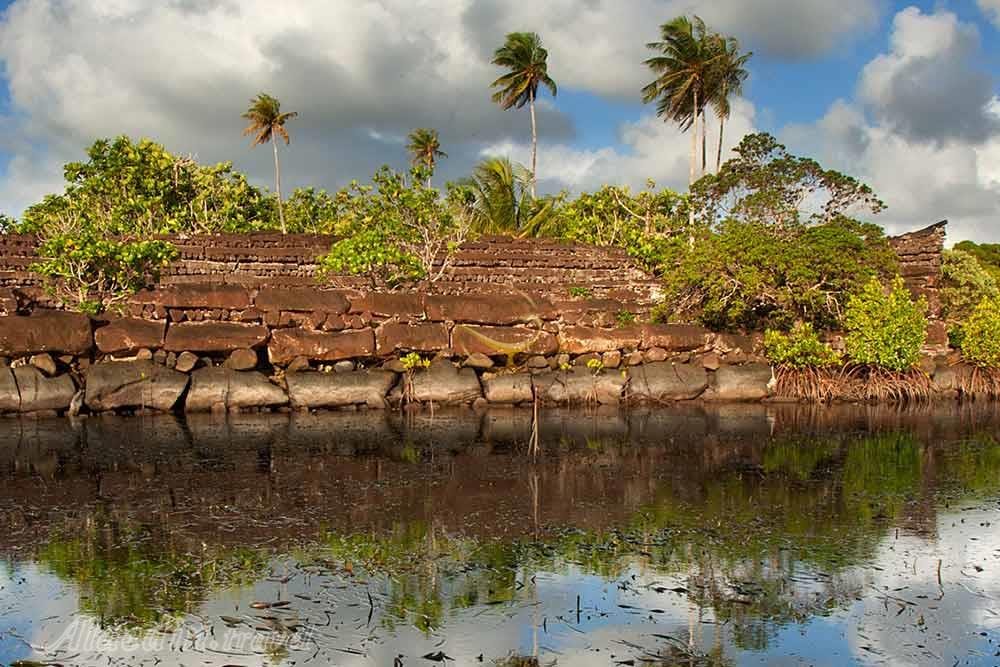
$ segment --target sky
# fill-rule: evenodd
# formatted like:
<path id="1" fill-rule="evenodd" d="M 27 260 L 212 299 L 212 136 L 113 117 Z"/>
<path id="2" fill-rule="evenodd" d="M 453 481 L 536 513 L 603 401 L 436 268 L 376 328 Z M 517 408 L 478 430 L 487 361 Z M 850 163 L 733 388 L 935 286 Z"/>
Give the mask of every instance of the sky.
<path id="1" fill-rule="evenodd" d="M 0 212 L 16 215 L 48 193 L 63 191 L 62 165 L 81 158 L 94 139 L 122 135 L 153 138 L 173 152 L 210 163 L 229 161 L 263 187 L 274 181 L 271 151 L 249 146 L 240 116 L 254 95 L 266 90 L 301 115 L 287 125 L 293 142 L 282 154 L 283 190 L 309 185 L 332 190 L 369 177 L 380 164 L 406 167 L 405 136 L 414 127 L 438 128 L 447 158 L 439 167 L 437 181 L 461 178 L 485 155 L 507 155 L 522 163 L 529 160 L 530 123 L 527 110 L 503 111 L 490 101 L 489 83 L 501 73 L 489 61 L 508 31 L 535 30 L 549 50 L 549 72 L 559 85 L 558 97 L 540 100 L 538 178 L 541 191 L 584 191 L 612 182 L 641 189 L 648 180 L 683 191 L 688 180 L 689 138 L 641 103 L 639 89 L 652 78 L 641 62 L 650 55 L 643 44 L 658 38 L 658 25 L 680 14 L 699 14 L 714 29 L 734 36 L 753 54 L 745 95 L 736 102 L 724 136 L 727 152 L 746 132 L 769 131 L 795 152 L 867 181 L 889 206 L 876 220 L 894 234 L 949 219 L 949 240 L 1000 241 L 1000 0 L 966 0 L 910 3 L 874 0 L 293 0 L 282 3 L 243 0 L 0 0 Z M 709 142 L 717 141 L 718 123 L 709 123 Z"/>

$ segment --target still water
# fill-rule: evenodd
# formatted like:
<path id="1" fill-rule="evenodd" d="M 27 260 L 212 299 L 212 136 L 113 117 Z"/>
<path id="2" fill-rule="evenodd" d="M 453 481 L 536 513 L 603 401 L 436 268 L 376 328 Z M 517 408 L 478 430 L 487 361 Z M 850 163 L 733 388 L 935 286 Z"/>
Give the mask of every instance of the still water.
<path id="1" fill-rule="evenodd" d="M 526 453 L 533 426 L 530 411 L 231 416 L 178 419 L 173 417 L 0 422 L 0 664 L 5 665 L 594 665 L 999 665 L 1000 657 L 1000 407 L 950 404 L 916 409 L 778 406 L 662 407 L 643 412 L 557 411 L 543 413 L 537 426 L 542 451 L 535 460 Z"/>

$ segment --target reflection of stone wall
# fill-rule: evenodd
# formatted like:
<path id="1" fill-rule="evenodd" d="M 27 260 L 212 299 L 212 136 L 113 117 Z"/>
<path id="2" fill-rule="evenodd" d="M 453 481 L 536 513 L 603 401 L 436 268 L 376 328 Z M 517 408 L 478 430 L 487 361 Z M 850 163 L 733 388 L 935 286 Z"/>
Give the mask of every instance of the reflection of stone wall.
<path id="1" fill-rule="evenodd" d="M 947 221 L 942 221 L 931 226 L 890 239 L 891 245 L 899 257 L 900 271 L 909 289 L 917 296 L 925 296 L 928 301 L 931 316 L 936 319 L 940 314 L 940 306 L 939 291 L 941 276 L 942 255 L 946 231 Z"/>

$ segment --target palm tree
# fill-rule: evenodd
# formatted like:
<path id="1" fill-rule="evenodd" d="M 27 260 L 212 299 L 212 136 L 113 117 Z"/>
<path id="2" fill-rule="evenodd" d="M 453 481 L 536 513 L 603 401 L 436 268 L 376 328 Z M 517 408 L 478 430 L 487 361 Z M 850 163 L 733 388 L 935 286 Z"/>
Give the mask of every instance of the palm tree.
<path id="1" fill-rule="evenodd" d="M 276 191 L 280 224 L 283 235 L 287 233 L 283 211 L 280 183 L 280 165 L 278 155 L 277 137 L 282 137 L 288 146 L 290 139 L 284 126 L 287 121 L 298 116 L 297 112 L 281 112 L 279 100 L 265 93 L 260 93 L 256 98 L 252 99 L 249 108 L 241 117 L 251 122 L 243 132 L 243 136 L 254 135 L 251 144 L 251 148 L 271 141 L 273 146 L 276 178 Z"/>
<path id="2" fill-rule="evenodd" d="M 696 16 L 691 20 L 683 16 L 661 25 L 661 41 L 648 43 L 647 47 L 661 54 L 648 59 L 644 62 L 658 77 L 642 89 L 644 103 L 656 102 L 658 116 L 678 123 L 684 132 L 692 128 L 690 175 L 690 183 L 694 184 L 697 174 L 697 155 L 698 119 L 702 116 L 706 105 L 713 65 L 717 55 L 703 20 Z"/>
<path id="3" fill-rule="evenodd" d="M 513 107 L 522 108 L 527 103 L 530 109 L 532 133 L 531 168 L 530 188 L 532 197 L 536 197 L 536 181 L 537 131 L 535 111 L 535 99 L 540 85 L 545 85 L 554 97 L 557 93 L 557 85 L 547 72 L 547 50 L 543 48 L 538 34 L 533 32 L 515 32 L 507 35 L 505 45 L 495 51 L 492 64 L 510 69 L 508 73 L 498 78 L 491 84 L 491 88 L 499 88 L 492 96 L 492 100 L 506 110 Z"/>
<path id="4" fill-rule="evenodd" d="M 436 162 L 439 157 L 447 157 L 446 153 L 440 150 L 440 143 L 437 130 L 426 128 L 419 128 L 412 131 L 408 136 L 408 143 L 406 148 L 412 155 L 411 163 L 415 166 L 423 165 L 429 170 L 427 186 L 431 186 L 431 175 L 434 170 Z"/>
<path id="5" fill-rule="evenodd" d="M 471 211 L 474 228 L 481 233 L 496 234 L 510 234 L 518 236 L 529 236 L 537 234 L 540 228 L 550 217 L 553 210 L 552 201 L 540 202 L 533 197 L 529 197 L 527 188 L 530 184 L 531 176 L 526 167 L 511 162 L 508 158 L 492 157 L 484 160 L 475 167 L 471 177 L 460 184 L 470 189 L 472 194 Z"/>
<path id="6" fill-rule="evenodd" d="M 716 56 L 712 76 L 712 90 L 710 96 L 710 102 L 720 122 L 720 132 L 718 141 L 716 171 L 720 170 L 723 142 L 724 126 L 731 113 L 730 96 L 741 96 L 743 84 L 750 74 L 744 67 L 752 56 L 752 51 L 740 55 L 739 50 L 740 46 L 737 38 L 716 36 Z"/>

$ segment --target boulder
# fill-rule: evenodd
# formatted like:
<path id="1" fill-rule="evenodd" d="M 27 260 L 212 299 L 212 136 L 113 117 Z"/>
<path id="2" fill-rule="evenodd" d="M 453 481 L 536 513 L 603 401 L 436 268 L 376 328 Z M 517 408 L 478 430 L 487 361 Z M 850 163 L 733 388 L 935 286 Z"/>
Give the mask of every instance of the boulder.
<path id="1" fill-rule="evenodd" d="M 206 282 L 204 283 L 195 283 L 141 291 L 132 297 L 131 302 L 139 304 L 149 304 L 162 308 L 211 309 L 242 310 L 251 307 L 250 292 L 244 287 L 216 282 Z"/>
<path id="2" fill-rule="evenodd" d="M 242 348 L 232 352 L 224 363 L 225 367 L 240 371 L 251 370 L 255 369 L 258 363 L 258 355 L 256 351 L 248 348 Z"/>
<path id="3" fill-rule="evenodd" d="M 772 370 L 769 365 L 756 363 L 737 366 L 727 365 L 721 366 L 715 373 L 713 386 L 704 395 L 705 400 L 724 401 L 752 401 L 764 399 L 769 396 L 772 377 Z"/>
<path id="4" fill-rule="evenodd" d="M 480 324 L 507 325 L 518 323 L 528 323 L 553 318 L 556 314 L 552 304 L 547 300 L 522 294 L 472 294 L 468 295 L 429 295 L 425 297 L 425 311 L 428 319 L 434 321 L 447 321 Z"/>
<path id="5" fill-rule="evenodd" d="M 695 350 L 704 347 L 711 340 L 712 335 L 708 330 L 698 326 L 675 324 L 646 324 L 641 326 L 641 344 L 643 349 L 656 347 L 665 349 L 670 352 L 679 352 Z"/>
<path id="6" fill-rule="evenodd" d="M 54 410 L 60 411 L 66 410 L 70 405 L 76 392 L 76 387 L 71 377 L 65 374 L 54 378 L 47 378 L 37 369 L 32 366 L 22 366 L 14 369 L 14 376 L 19 391 L 20 401 L 19 409 L 21 413 Z"/>
<path id="7" fill-rule="evenodd" d="M 128 353 L 135 352 L 141 349 L 158 349 L 163 346 L 167 324 L 165 320 L 154 321 L 135 318 L 121 318 L 97 329 L 94 335 L 97 347 L 102 353 L 109 354 Z"/>
<path id="8" fill-rule="evenodd" d="M 184 373 L 188 373 L 193 370 L 199 364 L 199 358 L 195 354 L 186 351 L 178 355 L 174 364 L 174 368 L 179 371 Z"/>
<path id="9" fill-rule="evenodd" d="M 580 326 L 565 327 L 560 333 L 558 341 L 560 351 L 572 354 L 601 353 L 614 350 L 629 349 L 633 350 L 639 347 L 641 342 L 641 326 L 631 326 L 614 329 L 608 329 Z"/>
<path id="10" fill-rule="evenodd" d="M 967 385 L 972 374 L 973 368 L 965 363 L 951 364 L 945 362 L 938 364 L 933 374 L 932 385 L 936 392 L 950 395 L 954 395 L 963 390 Z"/>
<path id="11" fill-rule="evenodd" d="M 630 370 L 629 395 L 637 400 L 670 401 L 689 400 L 699 397 L 708 386 L 708 374 L 702 366 L 695 364 L 675 364 L 666 362 L 641 365 Z"/>
<path id="12" fill-rule="evenodd" d="M 460 324 L 456 325 L 452 333 L 452 348 L 459 355 L 471 355 L 477 353 L 492 356 L 515 354 L 548 355 L 558 352 L 558 341 L 554 335 L 545 331 L 520 327 L 503 327 L 477 326 Z"/>
<path id="13" fill-rule="evenodd" d="M 400 350 L 424 352 L 436 352 L 449 347 L 449 333 L 446 325 L 442 323 L 414 324 L 395 323 L 386 323 L 379 327 L 375 333 L 377 351 L 380 356 L 389 356 Z"/>
<path id="14" fill-rule="evenodd" d="M 17 357 L 46 352 L 79 355 L 89 351 L 93 344 L 91 322 L 89 317 L 75 313 L 51 310 L 38 310 L 30 316 L 0 316 L 0 356 Z"/>
<path id="15" fill-rule="evenodd" d="M 584 367 L 575 367 L 569 371 L 552 372 L 534 376 L 533 381 L 535 393 L 543 403 L 574 404 L 596 403 L 612 405 L 620 402 L 626 382 L 622 372 L 612 371 L 595 374 L 591 369 Z"/>
<path id="16" fill-rule="evenodd" d="M 472 353 L 467 357 L 463 363 L 463 366 L 480 369 L 488 369 L 494 366 L 493 360 L 488 356 L 482 353 Z"/>
<path id="17" fill-rule="evenodd" d="M 288 363 L 299 356 L 314 361 L 338 361 L 344 359 L 370 357 L 375 354 L 375 339 L 373 330 L 369 328 L 342 332 L 317 332 L 296 328 L 274 330 L 268 350 L 271 363 L 278 364 Z"/>
<path id="18" fill-rule="evenodd" d="M 235 408 L 245 408 L 279 406 L 288 404 L 288 396 L 281 388 L 273 384 L 261 373 L 254 371 L 243 372 L 221 367 L 207 367 L 195 371 L 191 376 L 191 383 L 185 404 L 185 412 L 201 412 L 227 410 Z"/>
<path id="19" fill-rule="evenodd" d="M 333 314 L 339 314 L 346 313 L 349 308 L 349 301 L 343 292 L 332 290 L 323 290 L 311 287 L 289 287 L 285 288 L 261 288 L 255 299 L 255 306 L 257 310 L 265 312 L 283 311 L 306 312 L 321 312 Z"/>
<path id="20" fill-rule="evenodd" d="M 200 352 L 227 352 L 243 348 L 252 348 L 264 344 L 268 339 L 269 331 L 265 326 L 239 323 L 206 321 L 208 322 L 189 322 L 173 324 L 168 328 L 164 347 L 169 351 L 179 352 L 183 351 Z"/>
<path id="21" fill-rule="evenodd" d="M 9 413 L 18 412 L 20 408 L 20 396 L 13 372 L 11 368 L 5 366 L 0 368 L 0 413 Z"/>
<path id="22" fill-rule="evenodd" d="M 57 369 L 56 361 L 53 358 L 49 353 L 35 354 L 30 358 L 29 363 L 36 368 L 43 372 L 46 376 L 51 377 L 56 375 Z"/>
<path id="23" fill-rule="evenodd" d="M 87 370 L 85 386 L 85 404 L 93 411 L 102 411 L 126 408 L 148 408 L 161 411 L 173 410 L 187 386 L 189 379 L 187 375 L 147 361 L 113 362 L 95 364 Z"/>
<path id="24" fill-rule="evenodd" d="M 396 381 L 397 377 L 393 372 L 378 370 L 367 370 L 333 374 L 310 372 L 294 373 L 286 376 L 291 407 L 316 409 L 363 404 L 371 408 L 385 408 L 385 397 Z"/>
<path id="25" fill-rule="evenodd" d="M 498 404 L 515 404 L 533 401 L 532 375 L 524 373 L 495 376 L 484 380 L 482 384 L 485 398 L 488 402 Z"/>
<path id="26" fill-rule="evenodd" d="M 432 363 L 429 368 L 414 372 L 412 379 L 412 400 L 422 402 L 430 402 L 444 404 L 454 404 L 471 403 L 482 396 L 482 390 L 476 371 L 470 368 L 464 368 L 460 370 L 447 360 L 440 360 Z"/>
<path id="27" fill-rule="evenodd" d="M 377 316 L 404 319 L 421 318 L 424 314 L 424 295 L 418 292 L 388 293 L 373 292 L 350 298 L 350 313 L 370 313 Z"/>

